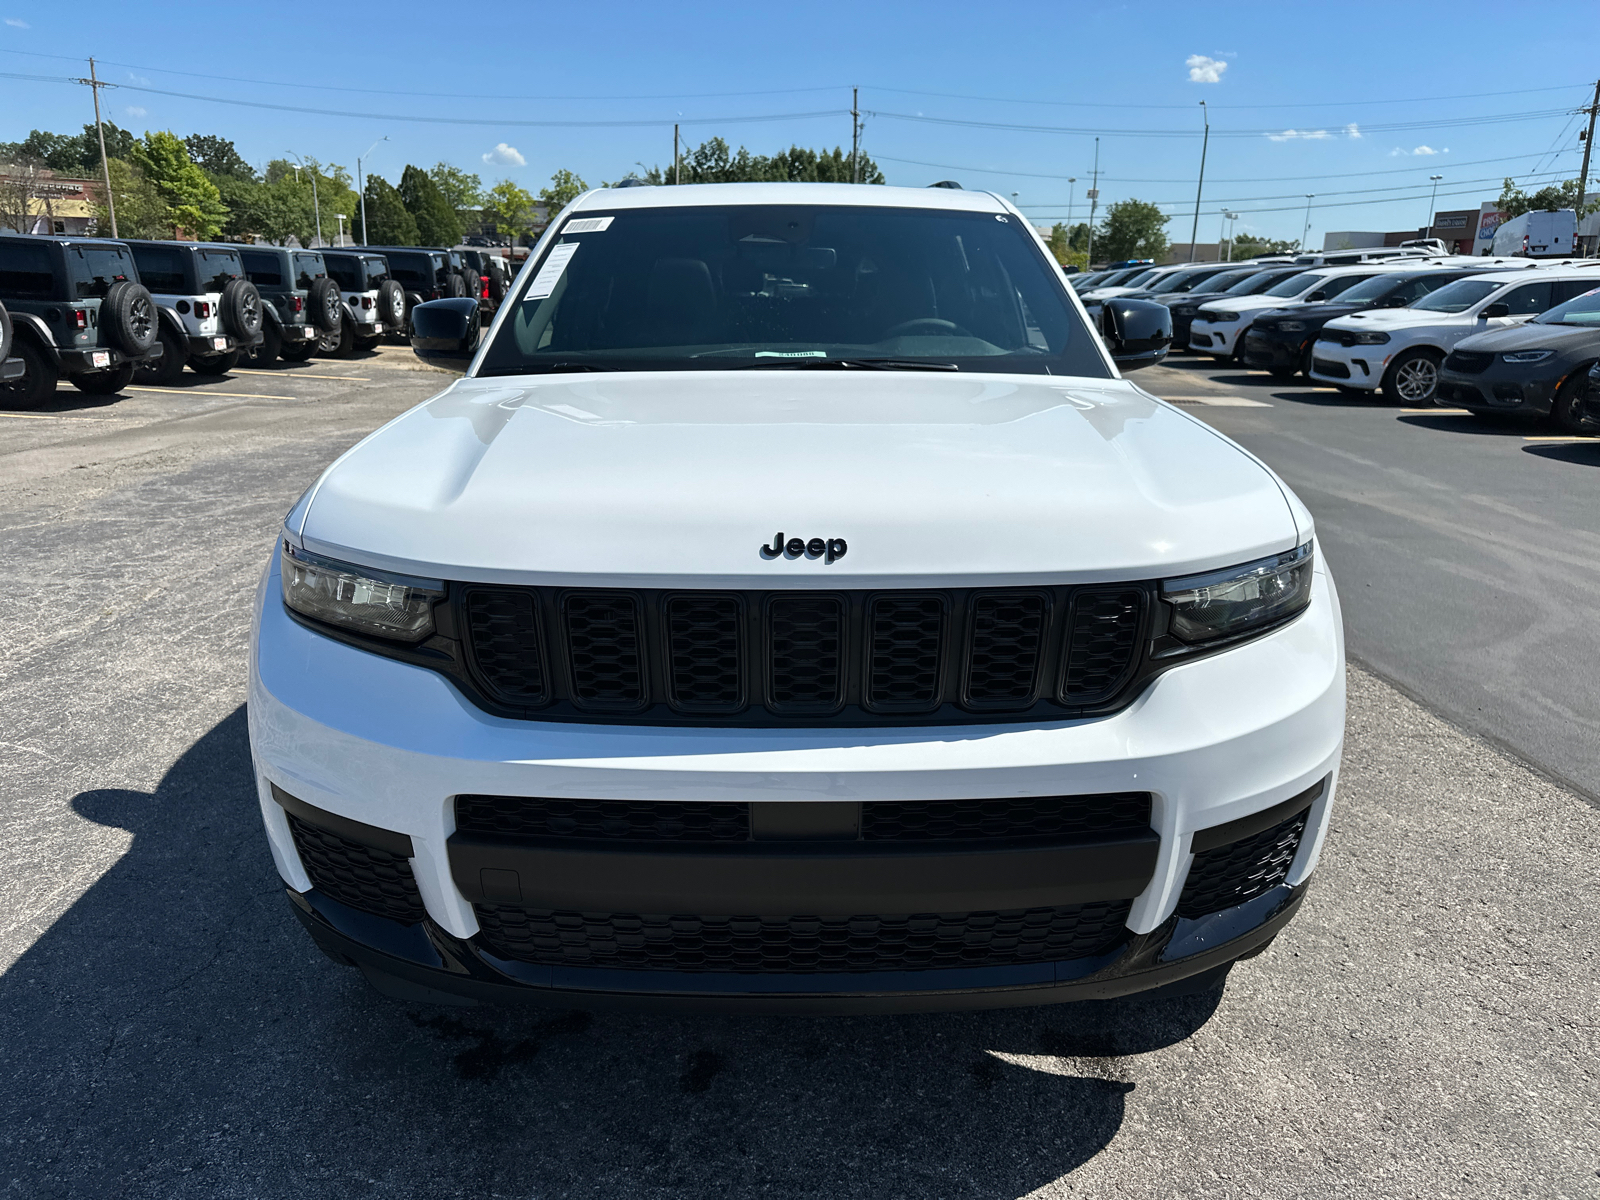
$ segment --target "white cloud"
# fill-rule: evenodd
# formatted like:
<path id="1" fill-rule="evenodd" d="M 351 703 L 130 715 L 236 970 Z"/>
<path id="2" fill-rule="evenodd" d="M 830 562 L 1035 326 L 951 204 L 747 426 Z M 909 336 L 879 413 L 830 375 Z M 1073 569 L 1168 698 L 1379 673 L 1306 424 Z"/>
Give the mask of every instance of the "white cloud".
<path id="1" fill-rule="evenodd" d="M 128 116 L 138 118 L 142 118 L 148 115 L 145 108 L 137 106 L 128 106 L 125 111 Z"/>
<path id="2" fill-rule="evenodd" d="M 145 77 L 129 72 L 128 78 L 130 82 L 142 86 L 149 86 L 151 82 L 149 78 Z"/>
<path id="3" fill-rule="evenodd" d="M 1390 151 L 1389 157 L 1406 156 L 1416 156 L 1427 157 L 1450 153 L 1449 148 L 1435 149 L 1426 145 L 1420 145 L 1409 151 L 1401 147 L 1396 147 Z"/>
<path id="4" fill-rule="evenodd" d="M 517 149 L 501 141 L 492 151 L 482 155 L 482 161 L 489 165 L 514 166 L 526 166 L 526 159 Z"/>
<path id="5" fill-rule="evenodd" d="M 1411 153 L 1416 156 L 1431 156 L 1440 152 L 1426 145 L 1420 145 L 1414 149 Z"/>
<path id="6" fill-rule="evenodd" d="M 20 29 L 28 29 L 32 27 L 24 20 L 17 18 L 4 18 L 4 24 L 8 26 Z"/>
<path id="7" fill-rule="evenodd" d="M 1290 128 L 1276 134 L 1266 134 L 1268 139 L 1277 142 L 1293 140 L 1329 140 L 1333 135 L 1325 129 L 1309 130 L 1298 130 Z"/>
<path id="8" fill-rule="evenodd" d="M 1348 137 L 1352 139 L 1361 139 L 1363 136 L 1359 129 L 1358 124 L 1354 123 L 1350 123 L 1345 128 L 1345 132 Z"/>
<path id="9" fill-rule="evenodd" d="M 1188 57 L 1185 64 L 1189 69 L 1189 78 L 1190 82 L 1215 84 L 1220 82 L 1222 75 L 1229 67 L 1227 62 L 1196 54 Z"/>

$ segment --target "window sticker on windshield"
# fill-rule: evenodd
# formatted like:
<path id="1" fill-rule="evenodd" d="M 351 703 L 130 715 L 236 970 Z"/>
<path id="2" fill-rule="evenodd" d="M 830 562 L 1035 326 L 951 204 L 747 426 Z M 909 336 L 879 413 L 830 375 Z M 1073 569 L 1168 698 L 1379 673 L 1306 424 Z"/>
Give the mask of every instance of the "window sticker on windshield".
<path id="1" fill-rule="evenodd" d="M 815 350 L 784 352 L 770 351 L 757 351 L 753 356 L 759 358 L 826 358 L 828 353 L 824 350 Z"/>
<path id="2" fill-rule="evenodd" d="M 573 234 L 606 231 L 614 221 L 614 216 L 597 217 L 577 219 L 568 222 L 563 228 L 563 234 Z"/>
<path id="3" fill-rule="evenodd" d="M 569 262 L 579 247 L 579 243 L 563 243 L 553 249 L 533 281 L 527 294 L 527 299 L 543 299 L 549 297 L 553 292 Z"/>

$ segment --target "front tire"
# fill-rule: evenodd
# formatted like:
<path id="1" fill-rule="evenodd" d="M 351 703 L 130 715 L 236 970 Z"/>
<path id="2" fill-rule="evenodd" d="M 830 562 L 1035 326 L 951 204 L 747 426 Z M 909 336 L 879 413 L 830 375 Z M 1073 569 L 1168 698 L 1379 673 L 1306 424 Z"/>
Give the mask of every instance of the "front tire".
<path id="1" fill-rule="evenodd" d="M 149 386 L 173 386 L 182 374 L 187 356 L 186 348 L 179 337 L 163 324 L 160 329 L 158 338 L 163 350 L 162 357 L 152 362 L 135 365 L 135 379 L 139 384 Z"/>
<path id="2" fill-rule="evenodd" d="M 0 409 L 23 410 L 37 408 L 55 395 L 58 373 L 54 363 L 40 350 L 27 340 L 19 338 L 11 346 L 11 357 L 21 358 L 25 365 L 25 373 L 20 379 L 0 385 Z"/>
<path id="3" fill-rule="evenodd" d="M 1439 371 L 1443 358 L 1438 352 L 1430 349 L 1420 348 L 1402 353 L 1391 365 L 1383 380 L 1382 390 L 1386 399 L 1397 406 L 1433 407 L 1437 394 Z"/>
<path id="4" fill-rule="evenodd" d="M 73 386 L 83 393 L 91 395 L 111 395 L 120 392 L 130 384 L 135 372 L 134 364 L 125 364 L 112 370 L 68 377 Z"/>
<path id="5" fill-rule="evenodd" d="M 1586 432 L 1583 412 L 1585 395 L 1587 388 L 1587 367 L 1573 372 L 1558 391 L 1552 402 L 1550 417 L 1553 424 L 1564 433 L 1578 435 Z"/>
<path id="6" fill-rule="evenodd" d="M 221 376 L 236 367 L 241 356 L 241 351 L 235 350 L 220 355 L 204 356 L 195 356 L 189 363 L 190 368 L 198 374 L 209 376 Z"/>

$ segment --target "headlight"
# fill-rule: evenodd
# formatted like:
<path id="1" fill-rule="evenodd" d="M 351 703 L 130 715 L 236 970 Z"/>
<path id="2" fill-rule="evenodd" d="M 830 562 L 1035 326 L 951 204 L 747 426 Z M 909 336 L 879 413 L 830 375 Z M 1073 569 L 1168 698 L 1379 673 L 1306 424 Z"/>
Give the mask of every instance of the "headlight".
<path id="1" fill-rule="evenodd" d="M 432 605 L 444 595 L 444 583 L 388 573 L 329 560 L 291 547 L 285 541 L 281 557 L 284 603 L 291 609 L 313 619 L 371 635 L 413 643 L 433 632 Z"/>
<path id="2" fill-rule="evenodd" d="M 1304 332 L 1306 328 L 1304 321 L 1288 320 L 1277 322 L 1277 329 L 1281 332 Z"/>
<path id="3" fill-rule="evenodd" d="M 1391 340 L 1389 334 L 1381 332 L 1361 332 L 1353 335 L 1353 344 L 1368 345 L 1374 345 L 1387 343 Z"/>
<path id="4" fill-rule="evenodd" d="M 1231 322 L 1239 320 L 1239 313 L 1228 311 L 1213 310 L 1210 314 L 1212 320 L 1216 322 Z"/>
<path id="5" fill-rule="evenodd" d="M 1304 609 L 1309 604 L 1313 562 L 1312 543 L 1308 541 L 1292 551 L 1232 568 L 1163 582 L 1162 599 L 1172 606 L 1171 632 L 1185 643 L 1200 643 L 1237 635 L 1284 620 Z"/>
<path id="6" fill-rule="evenodd" d="M 1522 364 L 1539 362 L 1552 357 L 1555 351 L 1546 349 L 1506 353 L 1501 356 L 1503 361 L 1508 364 Z"/>

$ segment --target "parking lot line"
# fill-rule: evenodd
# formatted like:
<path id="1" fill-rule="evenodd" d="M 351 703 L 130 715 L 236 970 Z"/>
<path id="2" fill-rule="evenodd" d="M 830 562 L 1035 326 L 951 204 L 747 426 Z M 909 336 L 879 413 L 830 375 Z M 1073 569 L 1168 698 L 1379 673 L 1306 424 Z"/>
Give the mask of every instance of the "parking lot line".
<path id="1" fill-rule="evenodd" d="M 122 390 L 133 392 L 144 392 L 168 395 L 190 393 L 231 398 L 258 398 L 292 400 L 297 400 L 299 397 L 276 394 L 265 394 L 226 392 L 202 388 L 192 388 L 178 389 L 130 386 Z"/>
<path id="2" fill-rule="evenodd" d="M 261 369 L 234 368 L 229 374 L 262 374 L 282 378 L 302 378 L 345 381 L 368 382 L 371 378 L 343 375 L 316 374 L 296 371 L 292 372 L 284 372 Z"/>
<path id="3" fill-rule="evenodd" d="M 1432 408 L 1402 408 L 1398 411 L 1407 414 L 1456 415 L 1468 415 L 1470 410 L 1459 408 L 1430 407 Z"/>
<path id="4" fill-rule="evenodd" d="M 1592 435 L 1544 435 L 1542 436 L 1525 436 L 1522 440 L 1530 442 L 1558 442 L 1579 443 L 1600 441 L 1600 436 Z"/>
<path id="5" fill-rule="evenodd" d="M 110 419 L 129 419 L 122 417 L 86 417 L 63 414 L 39 413 L 0 413 L 0 418 L 21 419 L 64 420 L 87 421 L 102 421 Z"/>

